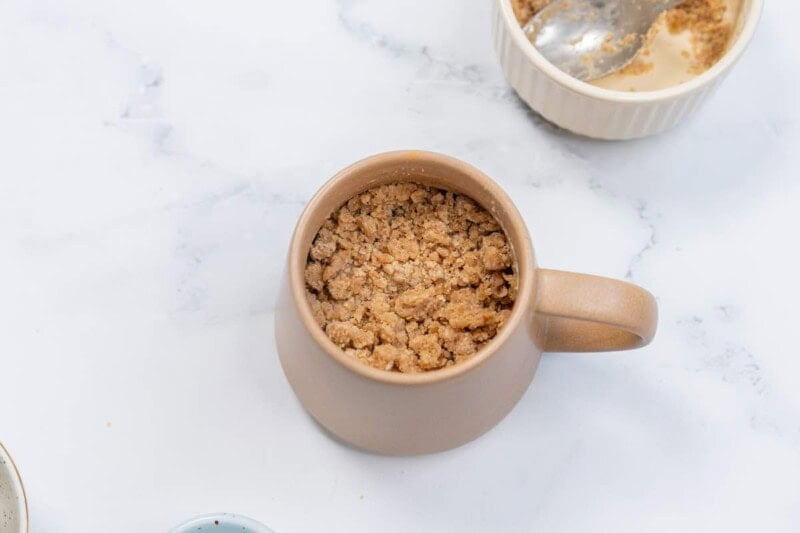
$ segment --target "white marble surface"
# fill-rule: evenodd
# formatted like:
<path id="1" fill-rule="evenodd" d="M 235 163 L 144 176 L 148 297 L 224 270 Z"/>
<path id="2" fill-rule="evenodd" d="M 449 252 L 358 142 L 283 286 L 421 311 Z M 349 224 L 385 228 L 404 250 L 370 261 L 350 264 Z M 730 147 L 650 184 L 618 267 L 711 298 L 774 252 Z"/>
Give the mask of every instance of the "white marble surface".
<path id="1" fill-rule="evenodd" d="M 796 338 L 800 292 L 800 129 L 797 3 L 769 2 L 751 48 L 706 108 L 690 123 L 658 138 L 626 143 L 601 143 L 573 137 L 545 124 L 515 99 L 495 63 L 488 33 L 490 2 L 351 1 L 9 1 L 0 5 L 0 437 L 17 460 L 29 493 L 32 532 L 157 532 L 193 515 L 220 510 L 248 514 L 280 531 L 800 531 L 800 349 Z M 411 147 L 443 151 L 483 168 L 513 195 L 529 224 L 541 265 L 631 279 L 657 294 L 662 313 L 656 342 L 642 351 L 589 356 L 545 355 L 533 385 L 511 415 L 489 434 L 458 450 L 422 458 L 383 458 L 355 451 L 330 440 L 306 417 L 281 374 L 273 344 L 273 305 L 289 234 L 303 205 L 326 178 L 354 160 L 382 150 Z"/>

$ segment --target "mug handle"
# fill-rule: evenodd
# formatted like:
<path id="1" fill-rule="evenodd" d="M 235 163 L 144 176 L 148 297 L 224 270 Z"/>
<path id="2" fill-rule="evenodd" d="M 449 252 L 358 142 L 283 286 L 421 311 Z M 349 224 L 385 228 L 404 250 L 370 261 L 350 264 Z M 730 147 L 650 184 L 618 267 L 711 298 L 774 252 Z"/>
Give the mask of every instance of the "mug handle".
<path id="1" fill-rule="evenodd" d="M 655 334 L 658 314 L 656 301 L 651 293 L 635 285 L 625 282 L 597 276 L 547 269 L 538 269 L 538 297 L 536 312 L 545 317 L 546 331 L 544 351 L 555 352 L 591 352 L 625 350 L 644 346 L 652 340 Z"/>

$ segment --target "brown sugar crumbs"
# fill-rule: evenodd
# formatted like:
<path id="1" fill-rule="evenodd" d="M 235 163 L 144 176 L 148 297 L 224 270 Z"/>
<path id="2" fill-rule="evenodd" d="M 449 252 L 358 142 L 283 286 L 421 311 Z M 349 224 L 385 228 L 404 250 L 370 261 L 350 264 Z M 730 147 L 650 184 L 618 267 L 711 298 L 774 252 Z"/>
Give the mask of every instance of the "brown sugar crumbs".
<path id="1" fill-rule="evenodd" d="M 694 74 L 700 74 L 715 64 L 726 52 L 733 30 L 732 23 L 725 18 L 728 7 L 726 0 L 686 0 L 677 6 L 662 13 L 647 33 L 644 43 L 637 57 L 619 72 L 626 74 L 637 75 L 652 71 L 653 65 L 645 60 L 659 27 L 665 26 L 671 34 L 676 34 L 685 31 L 690 31 L 691 53 L 686 50 L 685 55 L 691 55 L 689 69 Z M 512 8 L 519 23 L 524 26 L 532 16 L 549 4 L 553 0 L 512 0 Z M 607 39 L 601 47 L 606 53 L 614 53 L 619 45 L 629 44 L 623 41 L 631 36 L 627 36 L 617 44 L 612 43 Z"/>
<path id="2" fill-rule="evenodd" d="M 309 252 L 305 272 L 307 296 L 315 319 L 331 340 L 349 355 L 368 365 L 388 371 L 415 372 L 439 369 L 467 360 L 496 335 L 509 316 L 516 296 L 517 279 L 513 254 L 504 232 L 495 218 L 471 199 L 463 195 L 414 183 L 403 182 L 376 187 L 354 197 L 332 213 L 315 236 Z"/>
<path id="3" fill-rule="evenodd" d="M 524 25 L 532 17 L 539 11 L 548 5 L 553 0 L 511 0 L 512 8 L 517 19 L 520 25 Z"/>
<path id="4" fill-rule="evenodd" d="M 667 27 L 671 33 L 679 33 L 686 30 L 691 31 L 691 38 L 693 57 L 691 68 L 694 73 L 701 73 L 715 64 L 725 54 L 733 31 L 731 23 L 725 20 L 725 15 L 727 8 L 725 0 L 686 0 L 677 7 L 666 12 Z"/>

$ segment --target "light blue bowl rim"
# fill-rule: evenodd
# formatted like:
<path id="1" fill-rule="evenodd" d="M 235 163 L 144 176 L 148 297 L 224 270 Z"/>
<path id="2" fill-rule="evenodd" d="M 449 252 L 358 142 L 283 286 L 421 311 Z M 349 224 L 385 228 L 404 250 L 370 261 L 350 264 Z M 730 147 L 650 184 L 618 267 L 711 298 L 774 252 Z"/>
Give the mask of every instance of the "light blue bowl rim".
<path id="1" fill-rule="evenodd" d="M 213 532 L 215 527 L 222 526 L 227 526 L 242 527 L 248 533 L 274 533 L 274 531 L 263 524 L 244 516 L 228 513 L 212 513 L 199 516 L 181 524 L 171 530 L 170 533 L 184 533 L 195 532 L 202 527 L 202 531 L 208 531 Z M 218 520 L 218 525 L 213 522 Z"/>

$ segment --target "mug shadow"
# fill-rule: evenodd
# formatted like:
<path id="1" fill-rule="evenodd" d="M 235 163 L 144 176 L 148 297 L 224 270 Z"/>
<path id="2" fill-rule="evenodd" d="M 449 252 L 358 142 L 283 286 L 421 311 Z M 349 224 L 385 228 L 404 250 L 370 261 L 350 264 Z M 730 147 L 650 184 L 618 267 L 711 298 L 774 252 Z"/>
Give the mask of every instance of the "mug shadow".
<path id="1" fill-rule="evenodd" d="M 547 507 L 551 491 L 567 492 L 570 483 L 595 480 L 597 463 L 603 461 L 607 470 L 630 463 L 629 453 L 632 448 L 649 450 L 653 460 L 675 464 L 688 459 L 702 463 L 711 452 L 702 440 L 702 434 L 692 430 L 702 423 L 683 398 L 666 390 L 654 390 L 645 376 L 632 375 L 605 360 L 569 356 L 547 355 L 530 388 L 510 414 L 495 427 L 473 441 L 448 451 L 418 456 L 386 456 L 363 451 L 342 441 L 315 422 L 315 426 L 338 447 L 341 464 L 357 472 L 358 479 L 367 487 L 380 487 L 380 505 L 388 501 L 392 513 L 424 514 L 426 522 L 450 530 L 454 528 L 453 514 L 468 508 L 489 510 L 501 530 L 518 527 L 518 520 L 529 518 L 528 511 L 519 508 L 520 494 L 529 499 L 531 507 Z M 420 501 L 436 501 L 436 505 L 420 507 Z M 466 492 L 464 486 L 475 488 Z"/>
<path id="2" fill-rule="evenodd" d="M 484 442 L 497 432 L 508 433 L 523 429 L 523 434 L 517 436 L 530 436 L 528 429 L 534 427 L 536 419 L 560 419 L 582 412 L 580 405 L 591 404 L 595 409 L 610 405 L 621 414 L 642 427 L 648 427 L 657 420 L 661 438 L 671 438 L 680 433 L 680 422 L 692 416 L 692 409 L 674 410 L 676 402 L 661 391 L 657 393 L 643 380 L 639 380 L 602 359 L 614 357 L 619 358 L 620 354 L 547 354 L 542 355 L 542 362 L 535 378 L 520 400 L 508 415 L 495 426 L 482 435 L 455 448 L 438 452 L 416 455 L 398 455 L 378 453 L 355 446 L 343 440 L 323 426 L 303 408 L 303 413 L 319 432 L 354 457 L 369 458 L 368 462 L 382 459 L 415 461 L 463 452 L 469 454 L 474 449 L 483 448 Z"/>

